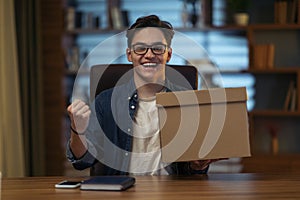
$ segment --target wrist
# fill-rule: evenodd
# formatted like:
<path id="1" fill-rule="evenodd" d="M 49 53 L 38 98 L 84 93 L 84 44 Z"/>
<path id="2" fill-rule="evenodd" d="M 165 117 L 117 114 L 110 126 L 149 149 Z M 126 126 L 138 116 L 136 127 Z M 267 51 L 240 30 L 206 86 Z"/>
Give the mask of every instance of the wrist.
<path id="1" fill-rule="evenodd" d="M 70 126 L 71 132 L 72 132 L 77 135 L 84 135 L 84 133 L 80 133 L 75 129 L 71 126 L 73 125 Z"/>

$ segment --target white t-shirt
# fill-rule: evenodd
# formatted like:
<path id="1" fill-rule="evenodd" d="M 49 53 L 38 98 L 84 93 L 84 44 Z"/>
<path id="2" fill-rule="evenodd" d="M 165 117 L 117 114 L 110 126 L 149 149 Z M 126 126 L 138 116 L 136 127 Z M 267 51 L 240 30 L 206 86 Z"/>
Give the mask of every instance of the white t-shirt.
<path id="1" fill-rule="evenodd" d="M 143 99 L 139 99 L 139 105 L 138 110 L 136 114 L 135 119 L 133 126 L 133 144 L 131 160 L 129 169 L 131 175 L 168 175 L 167 171 L 163 168 L 168 164 L 161 162 L 160 136 L 159 132 L 158 111 L 156 105 L 156 100 L 154 96 L 153 98 Z"/>

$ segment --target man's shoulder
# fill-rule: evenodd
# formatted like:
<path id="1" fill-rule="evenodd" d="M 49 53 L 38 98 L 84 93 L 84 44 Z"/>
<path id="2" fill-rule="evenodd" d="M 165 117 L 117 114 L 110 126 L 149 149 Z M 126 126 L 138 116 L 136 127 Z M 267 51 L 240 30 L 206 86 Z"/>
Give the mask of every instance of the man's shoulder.
<path id="1" fill-rule="evenodd" d="M 131 90 L 131 83 L 128 82 L 128 83 L 123 84 L 115 86 L 115 87 L 107 89 L 98 94 L 96 98 L 96 101 L 102 99 L 100 100 L 106 99 L 110 99 L 114 96 L 123 97 L 123 96 L 127 96 L 129 91 Z"/>

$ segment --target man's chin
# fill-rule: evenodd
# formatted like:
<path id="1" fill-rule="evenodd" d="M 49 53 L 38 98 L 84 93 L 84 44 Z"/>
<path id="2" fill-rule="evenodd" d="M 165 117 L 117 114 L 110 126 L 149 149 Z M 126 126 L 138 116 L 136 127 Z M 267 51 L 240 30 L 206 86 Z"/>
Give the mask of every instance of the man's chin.
<path id="1" fill-rule="evenodd" d="M 146 84 L 160 84 L 164 83 L 164 76 L 159 76 L 156 74 L 149 74 L 141 73 L 143 74 L 138 74 L 139 79 Z"/>

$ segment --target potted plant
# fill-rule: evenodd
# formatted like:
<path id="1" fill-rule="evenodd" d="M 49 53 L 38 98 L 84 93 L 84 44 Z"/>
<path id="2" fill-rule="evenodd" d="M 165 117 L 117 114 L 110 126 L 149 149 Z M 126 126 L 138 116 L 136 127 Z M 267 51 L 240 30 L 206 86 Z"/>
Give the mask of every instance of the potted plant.
<path id="1" fill-rule="evenodd" d="M 233 15 L 234 22 L 239 25 L 247 25 L 249 20 L 249 16 L 248 12 L 249 4 L 250 3 L 249 0 L 228 0 L 228 4 L 229 12 L 230 13 Z"/>

